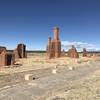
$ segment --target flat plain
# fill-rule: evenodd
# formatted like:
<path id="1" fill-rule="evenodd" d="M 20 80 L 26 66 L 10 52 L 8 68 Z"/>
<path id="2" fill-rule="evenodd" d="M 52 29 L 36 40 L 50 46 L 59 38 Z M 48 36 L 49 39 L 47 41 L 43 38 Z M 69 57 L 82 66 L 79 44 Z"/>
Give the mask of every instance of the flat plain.
<path id="1" fill-rule="evenodd" d="M 48 59 L 46 58 L 46 54 L 34 53 L 35 54 L 30 54 L 29 53 L 28 58 L 22 59 L 18 59 L 16 63 L 18 63 L 16 65 L 12 66 L 6 66 L 2 68 L 1 67 L 0 76 L 0 100 L 100 100 L 100 58 L 99 56 L 87 57 L 80 57 L 79 59 L 75 59 L 67 57 L 63 57 L 55 59 Z M 25 75 L 27 75 L 28 74 L 32 74 L 33 77 L 34 78 L 27 81 L 25 79 Z M 56 73 L 53 73 L 54 70 L 56 70 Z"/>

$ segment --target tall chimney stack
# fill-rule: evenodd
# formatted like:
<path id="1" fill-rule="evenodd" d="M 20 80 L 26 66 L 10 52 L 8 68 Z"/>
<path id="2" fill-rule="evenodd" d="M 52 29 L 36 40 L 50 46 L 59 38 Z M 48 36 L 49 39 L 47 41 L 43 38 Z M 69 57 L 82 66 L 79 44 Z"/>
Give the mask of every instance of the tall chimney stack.
<path id="1" fill-rule="evenodd" d="M 54 27 L 54 40 L 59 40 L 59 28 L 58 27 Z"/>

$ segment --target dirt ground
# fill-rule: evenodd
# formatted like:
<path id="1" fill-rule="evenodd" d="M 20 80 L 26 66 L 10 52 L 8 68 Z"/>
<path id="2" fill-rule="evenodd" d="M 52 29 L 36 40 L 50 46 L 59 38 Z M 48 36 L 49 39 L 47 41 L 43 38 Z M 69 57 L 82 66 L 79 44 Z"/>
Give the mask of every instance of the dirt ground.
<path id="1" fill-rule="evenodd" d="M 39 53 L 35 53 L 33 54 L 28 54 L 28 57 L 23 59 L 20 59 L 16 60 L 16 63 L 20 65 L 9 66 L 5 66 L 0 68 L 0 75 L 3 75 L 8 74 L 21 72 L 34 70 L 41 69 L 50 68 L 54 68 L 56 66 L 62 68 L 68 68 L 73 67 L 75 68 L 86 65 L 88 64 L 88 65 L 92 62 L 94 62 L 98 60 L 99 61 L 100 61 L 100 57 L 81 57 L 81 55 L 79 59 L 75 59 L 67 57 L 63 57 L 55 59 L 48 59 L 46 58 L 46 54 L 41 54 L 43 53 L 37 54 Z"/>
<path id="2" fill-rule="evenodd" d="M 3 68 L 1 68 L 0 75 L 0 100 L 100 100 L 100 57 L 81 57 L 78 59 L 74 59 L 67 57 L 63 57 L 55 59 L 52 59 L 50 60 L 45 57 L 45 54 L 30 54 L 32 55 L 27 57 L 29 58 L 23 59 L 16 60 L 18 61 L 16 62 L 20 64 L 20 66 L 6 66 Z M 37 80 L 33 80 L 25 81 L 24 76 L 27 74 L 33 74 L 33 75 L 36 79 Z M 53 69 L 54 71 L 56 68 L 56 73 L 53 73 Z"/>
<path id="3" fill-rule="evenodd" d="M 100 100 L 100 70 L 98 71 L 97 71 L 92 75 L 87 78 L 83 81 L 79 82 L 80 83 L 73 85 L 70 89 L 64 88 L 66 89 L 62 89 L 62 91 L 58 91 L 55 96 L 49 98 L 46 100 Z"/>

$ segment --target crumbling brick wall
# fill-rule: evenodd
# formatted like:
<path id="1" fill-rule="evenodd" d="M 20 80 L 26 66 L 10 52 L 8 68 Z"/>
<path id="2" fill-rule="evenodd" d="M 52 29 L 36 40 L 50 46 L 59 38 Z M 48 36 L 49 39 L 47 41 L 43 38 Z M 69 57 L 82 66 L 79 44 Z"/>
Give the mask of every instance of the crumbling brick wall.
<path id="1" fill-rule="evenodd" d="M 77 58 L 79 58 L 79 55 L 75 47 L 73 45 L 71 49 L 69 49 L 68 53 L 68 57 Z"/>
<path id="2" fill-rule="evenodd" d="M 26 58 L 27 56 L 26 49 L 26 45 L 22 44 L 18 44 L 17 48 L 15 49 L 13 53 L 15 54 L 15 57 L 16 59 L 21 58 Z"/>
<path id="3" fill-rule="evenodd" d="M 13 53 L 8 53 L 4 51 L 0 54 L 0 66 L 4 66 L 13 65 L 15 62 L 15 57 Z"/>

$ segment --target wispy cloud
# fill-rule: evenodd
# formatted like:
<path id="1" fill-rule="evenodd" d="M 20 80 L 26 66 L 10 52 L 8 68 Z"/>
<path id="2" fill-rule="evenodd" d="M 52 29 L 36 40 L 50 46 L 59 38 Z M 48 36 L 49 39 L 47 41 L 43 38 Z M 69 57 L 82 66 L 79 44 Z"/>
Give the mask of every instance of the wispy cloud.
<path id="1" fill-rule="evenodd" d="M 84 48 L 85 48 L 89 51 L 100 51 L 100 47 L 99 49 L 96 45 L 83 42 L 79 42 L 73 41 L 72 42 L 68 41 L 62 41 L 62 49 L 69 50 L 67 49 L 71 48 L 72 44 L 73 45 L 78 49 L 76 50 L 82 51 L 83 49 Z"/>

